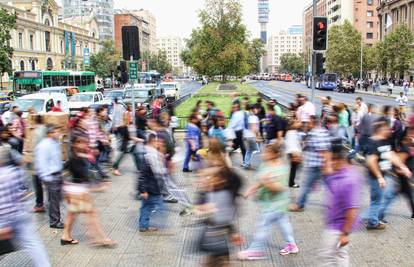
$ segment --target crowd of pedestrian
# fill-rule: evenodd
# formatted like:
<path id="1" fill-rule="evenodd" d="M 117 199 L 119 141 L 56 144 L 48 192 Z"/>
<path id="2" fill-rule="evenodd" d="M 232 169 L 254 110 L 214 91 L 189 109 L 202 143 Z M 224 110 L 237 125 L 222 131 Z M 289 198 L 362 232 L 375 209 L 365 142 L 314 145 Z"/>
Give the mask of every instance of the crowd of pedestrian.
<path id="1" fill-rule="evenodd" d="M 141 202 L 137 229 L 142 233 L 152 233 L 168 227 L 168 206 L 164 203 L 178 203 L 181 207 L 179 215 L 201 218 L 200 236 L 196 244 L 198 250 L 207 253 L 206 266 L 226 266 L 229 260 L 231 244 L 243 245 L 243 234 L 239 230 L 237 220 L 242 200 L 254 196 L 260 213 L 252 242 L 236 256 L 241 260 L 255 260 L 266 258 L 267 243 L 273 224 L 278 225 L 283 237 L 279 255 L 299 254 L 299 247 L 291 221 L 296 219 L 287 212 L 304 212 L 309 196 L 320 181 L 326 196 L 325 228 L 320 256 L 321 262 L 327 266 L 349 266 L 348 237 L 358 226 L 362 196 L 362 184 L 367 181 L 370 191 L 370 204 L 366 224 L 367 230 L 384 230 L 388 223 L 386 217 L 388 209 L 398 193 L 404 194 L 409 201 L 414 221 L 414 203 L 411 186 L 413 159 L 414 118 L 406 114 L 407 99 L 403 93 L 396 101 L 396 107 L 384 106 L 379 112 L 373 104 L 365 104 L 362 98 L 357 97 L 355 103 L 334 103 L 330 97 L 323 98 L 320 112 L 304 95 L 297 95 L 296 101 L 285 111 L 275 98 L 268 101 L 232 95 L 231 110 L 220 110 L 213 101 L 198 102 L 189 115 L 183 142 L 174 137 L 174 111 L 171 106 L 165 111 L 162 97 L 157 99 L 150 111 L 142 105 L 135 109 L 115 99 L 112 107 L 104 106 L 93 109 L 83 109 L 68 121 L 68 154 L 66 162 L 62 157 L 62 126 L 44 122 L 43 115 L 32 113 L 31 135 L 34 148 L 32 161 L 26 163 L 22 158 L 29 126 L 16 106 L 2 116 L 0 130 L 0 240 L 5 244 L 16 240 L 23 244 L 35 266 L 50 266 L 46 250 L 36 232 L 24 200 L 27 193 L 27 169 L 33 170 L 33 188 L 35 192 L 35 204 L 31 212 L 39 213 L 48 212 L 50 228 L 63 229 L 60 241 L 61 245 L 79 245 L 73 230 L 75 219 L 80 214 L 85 215 L 92 245 L 111 248 L 117 244 L 102 230 L 91 192 L 104 190 L 110 186 L 112 178 L 105 169 L 111 167 L 113 176 L 122 176 L 122 160 L 130 154 L 137 174 L 135 198 Z M 182 172 L 197 176 L 196 198 L 192 198 L 174 181 L 177 149 L 182 144 L 184 148 Z M 246 180 L 240 173 L 239 166 L 253 176 Z M 355 164 L 363 161 L 367 169 L 367 176 Z M 297 191 L 298 195 L 294 203 L 290 203 L 290 194 Z M 47 205 L 45 205 L 43 188 L 47 193 Z M 65 168 L 69 171 L 68 177 L 63 176 Z"/>

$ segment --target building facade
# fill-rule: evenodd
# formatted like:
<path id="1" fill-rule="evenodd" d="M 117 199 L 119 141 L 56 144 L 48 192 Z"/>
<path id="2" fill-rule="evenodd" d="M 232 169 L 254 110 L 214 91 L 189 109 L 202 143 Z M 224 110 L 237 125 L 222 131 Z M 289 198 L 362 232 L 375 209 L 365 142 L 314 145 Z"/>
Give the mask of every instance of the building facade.
<path id="1" fill-rule="evenodd" d="M 309 5 L 311 6 L 306 7 L 303 13 L 303 52 L 306 54 L 310 54 L 312 47 L 313 24 L 313 5 Z M 326 12 L 327 4 L 326 0 L 319 0 L 317 3 L 317 16 L 326 16 L 327 14 Z"/>
<path id="2" fill-rule="evenodd" d="M 135 10 L 129 11 L 133 14 L 137 16 L 142 18 L 144 21 L 148 22 L 149 40 L 149 49 L 151 53 L 156 53 L 157 51 L 157 43 L 156 18 L 154 14 L 147 10 L 139 9 L 141 10 Z"/>
<path id="3" fill-rule="evenodd" d="M 327 1 L 326 2 L 327 6 L 326 8 L 327 12 L 326 12 L 328 20 L 328 25 L 333 26 L 331 25 L 342 24 L 347 20 L 352 23 L 353 19 L 353 2 L 357 0 L 329 0 Z M 368 1 L 366 0 L 359 0 L 359 2 Z"/>
<path id="4" fill-rule="evenodd" d="M 282 55 L 288 53 L 297 54 L 297 55 L 301 54 L 303 49 L 302 44 L 303 46 L 303 40 L 302 35 L 300 31 L 298 33 L 290 34 L 289 31 L 282 31 L 278 34 L 272 35 L 268 38 L 267 50 L 268 54 L 268 72 L 273 73 L 278 72 L 280 67 L 280 60 Z"/>
<path id="5" fill-rule="evenodd" d="M 184 43 L 182 38 L 181 37 L 173 36 L 162 36 L 157 38 L 157 45 L 158 51 L 165 51 L 167 58 L 168 62 L 172 65 L 174 74 L 177 75 L 187 74 L 188 70 L 182 61 L 180 55 L 183 50 L 184 46 Z"/>
<path id="6" fill-rule="evenodd" d="M 82 68 L 83 64 L 83 55 L 85 47 L 89 49 L 90 54 L 96 53 L 99 49 L 99 39 L 97 37 L 99 30 L 96 20 L 92 17 L 82 25 L 69 24 L 58 19 L 58 5 L 52 0 L 47 1 L 39 0 L 21 0 L 7 3 L 0 2 L 0 7 L 10 12 L 16 12 L 17 16 L 16 29 L 11 31 L 11 45 L 14 49 L 13 56 L 11 60 L 13 70 L 59 70 L 67 68 L 78 70 Z M 3 80 L 7 81 L 8 77 L 5 76 Z"/>
<path id="7" fill-rule="evenodd" d="M 354 7 L 353 18 L 353 24 L 356 29 L 361 33 L 362 39 L 365 45 L 371 46 L 380 40 L 379 27 L 380 23 L 379 22 L 378 12 L 377 9 L 379 4 L 377 0 L 353 0 Z"/>
<path id="8" fill-rule="evenodd" d="M 104 39 L 113 40 L 114 36 L 113 30 L 114 28 L 113 16 L 114 10 L 114 4 L 113 0 L 63 0 L 63 8 L 61 14 L 62 18 L 79 17 L 83 17 L 88 16 L 92 13 L 94 14 L 98 23 L 99 29 L 99 38 Z"/>

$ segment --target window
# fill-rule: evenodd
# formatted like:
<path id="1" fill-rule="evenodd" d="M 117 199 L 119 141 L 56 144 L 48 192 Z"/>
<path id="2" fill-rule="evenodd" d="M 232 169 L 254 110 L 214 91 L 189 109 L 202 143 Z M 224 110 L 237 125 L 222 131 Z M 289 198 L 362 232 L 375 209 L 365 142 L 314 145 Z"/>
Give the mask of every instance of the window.
<path id="1" fill-rule="evenodd" d="M 367 22 L 367 28 L 373 28 L 374 24 L 373 22 Z"/>
<path id="2" fill-rule="evenodd" d="M 36 61 L 32 60 L 31 65 L 32 70 L 34 71 L 36 69 L 35 62 Z"/>
<path id="3" fill-rule="evenodd" d="M 53 100 L 54 99 L 50 99 L 46 104 L 46 112 L 52 111 L 51 110 L 54 105 Z"/>
<path id="4" fill-rule="evenodd" d="M 51 76 L 52 84 L 52 86 L 60 86 L 60 76 Z"/>
<path id="5" fill-rule="evenodd" d="M 20 49 L 23 49 L 23 33 L 19 32 L 21 33 L 18 33 L 18 44 Z"/>
<path id="6" fill-rule="evenodd" d="M 33 34 L 30 34 L 29 37 L 29 44 L 30 50 L 33 50 L 34 48 L 34 38 Z"/>
<path id="7" fill-rule="evenodd" d="M 373 0 L 367 0 L 367 5 L 372 6 L 373 4 Z"/>
<path id="8" fill-rule="evenodd" d="M 366 35 L 366 39 L 373 39 L 373 33 L 372 32 L 368 32 Z"/>
<path id="9" fill-rule="evenodd" d="M 373 11 L 367 11 L 367 16 L 369 17 L 373 17 Z"/>
<path id="10" fill-rule="evenodd" d="M 99 100 L 98 96 L 96 93 L 94 96 L 94 102 L 98 102 Z"/>
<path id="11" fill-rule="evenodd" d="M 69 76 L 69 86 L 75 86 L 74 81 L 74 77 L 73 76 Z"/>
<path id="12" fill-rule="evenodd" d="M 86 76 L 81 76 L 81 85 L 86 86 L 84 85 L 89 85 L 87 84 L 87 80 Z"/>
<path id="13" fill-rule="evenodd" d="M 44 86 L 42 87 L 50 87 L 52 86 L 51 77 L 52 76 L 50 76 L 46 75 L 48 76 L 43 76 L 43 77 Z"/>
<path id="14" fill-rule="evenodd" d="M 50 32 L 46 31 L 45 31 L 45 44 L 46 52 L 50 52 L 51 51 L 50 42 Z"/>
<path id="15" fill-rule="evenodd" d="M 80 76 L 74 76 L 75 80 L 75 86 L 80 86 L 81 84 L 81 80 Z"/>
<path id="16" fill-rule="evenodd" d="M 23 71 L 24 71 L 25 67 L 24 65 L 24 61 L 22 59 L 20 62 L 20 70 Z"/>

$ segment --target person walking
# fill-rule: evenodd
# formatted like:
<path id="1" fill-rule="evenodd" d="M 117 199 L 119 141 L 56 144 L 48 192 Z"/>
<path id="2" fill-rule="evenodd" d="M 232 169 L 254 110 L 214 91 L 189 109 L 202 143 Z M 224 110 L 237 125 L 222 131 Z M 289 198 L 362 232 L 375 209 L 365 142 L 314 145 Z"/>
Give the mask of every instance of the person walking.
<path id="1" fill-rule="evenodd" d="M 243 133 L 244 131 L 247 127 L 247 115 L 241 108 L 240 104 L 236 104 L 238 103 L 232 105 L 232 113 L 228 127 L 228 129 L 230 129 L 234 131 L 236 137 L 233 141 L 233 150 L 237 150 L 239 147 L 242 153 L 242 162 L 246 161 L 245 160 L 246 151 L 243 139 Z"/>
<path id="2" fill-rule="evenodd" d="M 349 132 L 348 128 L 350 127 L 350 115 L 346 108 L 346 106 L 342 103 L 341 102 L 338 106 L 338 118 L 339 130 L 339 134 L 342 139 L 345 143 L 351 144 L 352 143 L 351 138 L 351 136 L 349 136 Z"/>
<path id="3" fill-rule="evenodd" d="M 361 119 L 358 130 L 360 135 L 359 143 L 362 154 L 365 154 L 367 150 L 368 141 L 371 136 L 372 135 L 374 122 L 378 117 L 375 113 L 376 113 L 376 109 L 374 105 L 369 103 L 368 107 L 368 111 Z"/>
<path id="4" fill-rule="evenodd" d="M 34 223 L 30 215 L 27 211 L 27 203 L 23 200 L 28 191 L 22 189 L 26 184 L 26 180 L 20 165 L 21 161 L 16 159 L 10 145 L 1 138 L 0 139 L 0 228 L 0 239 L 2 242 L 2 249 L 6 249 L 6 242 L 10 252 L 14 250 L 12 243 L 17 242 L 19 248 L 23 250 L 31 260 L 32 267 L 50 267 L 51 265 L 45 248 L 38 234 Z M 0 127 L 0 136 L 3 137 L 5 129 Z"/>
<path id="5" fill-rule="evenodd" d="M 397 96 L 395 101 L 396 101 L 398 108 L 399 111 L 403 118 L 404 120 L 406 117 L 406 108 L 408 101 L 407 95 L 402 92 L 400 92 L 399 96 Z"/>
<path id="6" fill-rule="evenodd" d="M 35 205 L 33 208 L 33 212 L 45 212 L 44 203 L 44 196 L 42 183 L 38 175 L 35 173 L 33 176 L 33 185 L 35 193 Z M 33 127 L 33 132 L 34 130 L 32 143 L 34 148 L 46 137 L 47 133 L 47 129 L 43 122 L 43 119 L 41 115 L 35 115 L 35 120 L 34 118 L 35 123 Z"/>
<path id="7" fill-rule="evenodd" d="M 316 115 L 316 111 L 315 107 L 306 97 L 302 95 L 298 95 L 297 99 L 299 103 L 300 106 L 298 108 L 296 114 L 297 119 L 303 124 L 309 123 L 311 119 L 311 116 L 315 116 Z"/>
<path id="8" fill-rule="evenodd" d="M 116 245 L 112 240 L 107 237 L 98 221 L 96 209 L 93 206 L 89 189 L 89 185 L 91 181 L 90 168 L 90 160 L 94 158 L 88 147 L 88 139 L 81 136 L 77 136 L 72 144 L 70 157 L 66 165 L 71 175 L 70 182 L 66 182 L 64 186 L 64 194 L 67 205 L 67 212 L 65 220 L 64 229 L 60 241 L 61 245 L 75 245 L 79 243 L 79 241 L 72 238 L 72 231 L 73 225 L 77 214 L 85 214 L 87 218 L 87 225 L 91 233 L 92 245 L 106 247 L 112 247 Z"/>
<path id="9" fill-rule="evenodd" d="M 295 183 L 296 174 L 299 167 L 302 161 L 302 155 L 301 138 L 298 131 L 301 126 L 300 122 L 296 120 L 291 120 L 285 138 L 286 153 L 289 159 L 290 163 L 289 186 L 295 188 L 299 188 L 299 185 Z"/>
<path id="10" fill-rule="evenodd" d="M 267 145 L 262 156 L 264 161 L 257 172 L 258 181 L 243 195 L 247 198 L 255 194 L 260 207 L 261 213 L 256 232 L 252 242 L 247 249 L 238 253 L 239 260 L 255 260 L 265 258 L 266 242 L 269 236 L 273 224 L 277 224 L 283 236 L 285 243 L 285 247 L 278 252 L 283 256 L 291 254 L 295 254 L 299 253 L 299 249 L 296 244 L 293 234 L 293 230 L 286 213 L 289 200 L 289 194 L 286 188 L 288 181 L 288 167 L 283 163 L 281 145 L 277 142 Z"/>
<path id="11" fill-rule="evenodd" d="M 58 127 L 52 124 L 47 124 L 47 135 L 35 148 L 35 169 L 38 176 L 47 189 L 49 206 L 49 223 L 51 228 L 63 229 L 63 223 L 61 222 L 60 203 L 62 196 L 62 190 L 63 178 L 62 174 L 63 168 L 62 154 L 59 142 L 58 143 L 59 137 Z"/>
<path id="12" fill-rule="evenodd" d="M 348 250 L 349 236 L 354 229 L 357 221 L 358 213 L 362 200 L 362 183 L 363 177 L 357 168 L 349 165 L 347 157 L 347 152 L 342 143 L 342 139 L 332 143 L 332 158 L 324 164 L 324 172 L 326 176 L 324 180 L 326 187 L 325 193 L 326 197 L 325 220 L 325 228 L 322 238 L 322 248 L 320 254 L 321 262 L 320 266 L 349 266 L 349 254 Z"/>
<path id="13" fill-rule="evenodd" d="M 390 140 L 391 133 L 391 129 L 386 119 L 385 118 L 381 118 L 374 123 L 374 134 L 369 140 L 366 161 L 369 173 L 368 181 L 370 189 L 370 203 L 367 228 L 369 230 L 381 230 L 385 229 L 385 224 L 380 221 L 380 209 L 383 201 L 384 191 L 390 182 L 389 172 L 391 171 L 393 166 L 404 176 L 409 177 L 412 175 L 410 171 L 402 162 L 393 150 Z"/>
<path id="14" fill-rule="evenodd" d="M 268 110 L 266 116 L 265 132 L 266 134 L 266 143 L 270 143 L 274 141 L 280 141 L 282 140 L 285 128 L 284 122 L 282 118 L 277 115 L 274 109 L 272 104 L 268 103 Z"/>
<path id="15" fill-rule="evenodd" d="M 251 167 L 251 160 L 254 152 L 259 150 L 257 139 L 257 137 L 259 134 L 259 128 L 260 126 L 259 119 L 256 115 L 258 111 L 257 110 L 254 105 L 249 105 L 248 107 L 249 111 L 247 120 L 248 124 L 248 125 L 243 134 L 246 148 L 246 154 L 245 159 L 243 164 L 243 168 L 248 169 L 252 168 Z"/>
<path id="16" fill-rule="evenodd" d="M 24 142 L 26 128 L 26 124 L 22 116 L 23 114 L 23 112 L 21 111 L 17 111 L 16 114 L 15 118 L 13 119 L 12 126 L 12 133 L 14 137 L 18 140 L 18 151 L 23 154 Z"/>
<path id="17" fill-rule="evenodd" d="M 197 125 L 199 122 L 197 115 L 193 114 L 189 116 L 189 122 L 187 126 L 187 132 L 185 140 L 186 146 L 185 158 L 184 160 L 182 172 L 192 172 L 192 170 L 190 170 L 189 165 L 191 158 L 194 157 L 198 160 L 198 156 L 196 154 L 197 150 L 201 148 L 201 131 L 199 127 Z"/>
<path id="18" fill-rule="evenodd" d="M 123 115 L 123 120 L 122 124 L 118 124 L 117 130 L 117 134 L 120 138 L 119 151 L 115 161 L 112 167 L 112 171 L 113 175 L 120 176 L 123 174 L 119 171 L 119 167 L 121 162 L 124 157 L 128 152 L 128 146 L 130 139 L 129 128 L 128 128 L 131 123 L 131 107 L 129 104 Z"/>
<path id="19" fill-rule="evenodd" d="M 298 198 L 295 203 L 290 206 L 288 210 L 295 212 L 303 211 L 305 207 L 308 196 L 315 183 L 321 179 L 323 163 L 330 158 L 330 152 L 331 138 L 327 130 L 319 125 L 318 119 L 313 115 L 308 125 L 309 131 L 304 138 L 303 159 L 303 180 Z"/>

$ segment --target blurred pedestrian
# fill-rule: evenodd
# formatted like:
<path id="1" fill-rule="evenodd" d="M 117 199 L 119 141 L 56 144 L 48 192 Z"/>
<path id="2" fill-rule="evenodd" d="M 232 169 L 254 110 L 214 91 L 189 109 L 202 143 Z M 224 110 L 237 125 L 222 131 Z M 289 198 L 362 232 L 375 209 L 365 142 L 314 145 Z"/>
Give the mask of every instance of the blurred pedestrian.
<path id="1" fill-rule="evenodd" d="M 59 142 L 59 137 L 58 126 L 51 124 L 47 124 L 47 135 L 43 140 L 39 142 L 35 149 L 34 158 L 35 156 L 35 169 L 38 176 L 47 189 L 49 206 L 49 223 L 51 228 L 63 229 L 63 223 L 61 222 L 60 203 L 62 196 L 62 190 L 63 178 L 62 174 L 63 168 L 62 154 Z"/>
<path id="2" fill-rule="evenodd" d="M 112 173 L 117 176 L 121 176 L 123 174 L 119 171 L 119 167 L 121 162 L 125 155 L 129 152 L 128 147 L 130 139 L 129 126 L 130 126 L 132 121 L 131 110 L 131 105 L 128 105 L 123 115 L 123 119 L 122 124 L 119 124 L 117 128 L 117 134 L 120 138 L 120 142 L 118 148 L 119 151 L 117 156 L 112 167 Z"/>
<path id="3" fill-rule="evenodd" d="M 18 111 L 14 114 L 16 115 L 13 120 L 12 123 L 12 132 L 13 136 L 17 139 L 18 143 L 18 150 L 21 154 L 23 152 L 24 142 L 26 128 L 26 124 L 25 121 L 22 116 L 23 114 L 23 112 L 22 111 Z"/>
<path id="4" fill-rule="evenodd" d="M 282 118 L 276 114 L 273 105 L 269 103 L 268 105 L 266 117 L 265 131 L 266 141 L 268 144 L 274 141 L 278 141 L 282 140 L 285 128 L 285 124 Z"/>
<path id="5" fill-rule="evenodd" d="M 244 162 L 246 153 L 246 151 L 243 139 L 243 133 L 244 131 L 247 127 L 247 115 L 241 108 L 240 104 L 233 104 L 232 107 L 232 113 L 229 124 L 228 125 L 228 129 L 234 130 L 235 138 L 233 141 L 233 149 L 235 150 L 240 149 L 242 154 L 242 162 Z"/>
<path id="6" fill-rule="evenodd" d="M 52 107 L 51 112 L 61 112 L 63 111 L 61 106 L 61 102 L 59 99 L 56 103 L 56 105 Z"/>
<path id="7" fill-rule="evenodd" d="M 0 238 L 2 245 L 2 250 L 7 248 L 10 252 L 15 250 L 14 244 L 17 240 L 17 245 L 30 257 L 32 266 L 39 267 L 51 267 L 46 250 L 40 238 L 36 232 L 36 228 L 32 219 L 27 210 L 27 203 L 23 200 L 28 191 L 22 189 L 27 187 L 23 170 L 19 166 L 21 163 L 14 158 L 11 146 L 3 138 L 3 134 L 6 128 L 0 128 L 0 162 Z"/>
<path id="8" fill-rule="evenodd" d="M 199 127 L 197 125 L 199 121 L 197 115 L 193 114 L 189 116 L 189 122 L 187 125 L 187 132 L 185 140 L 186 146 L 185 157 L 183 165 L 183 172 L 192 172 L 192 171 L 189 167 L 190 160 L 193 158 L 197 159 L 195 160 L 200 160 L 196 154 L 197 150 L 201 148 L 201 131 Z"/>
<path id="9" fill-rule="evenodd" d="M 403 119 L 404 118 L 405 120 L 406 114 L 406 108 L 408 101 L 408 99 L 406 95 L 402 92 L 400 92 L 399 96 L 397 96 L 395 101 L 396 101 L 398 108 L 398 109 L 401 114 Z"/>
<path id="10" fill-rule="evenodd" d="M 34 171 L 33 178 L 33 186 L 35 193 L 35 205 L 33 208 L 33 212 L 45 212 L 44 203 L 44 196 L 42 182 L 38 175 Z M 32 144 L 34 148 L 46 137 L 47 133 L 47 128 L 44 124 L 43 121 L 43 117 L 40 115 L 33 115 L 35 116 L 34 120 L 33 131 L 34 131 L 33 135 Z"/>
<path id="11" fill-rule="evenodd" d="M 296 120 L 291 119 L 285 139 L 285 143 L 286 149 L 285 151 L 289 159 L 290 163 L 289 186 L 295 188 L 299 188 L 299 185 L 295 183 L 296 174 L 300 165 L 302 161 L 302 156 L 301 137 L 299 133 L 301 126 L 300 122 Z"/>
<path id="12" fill-rule="evenodd" d="M 266 242 L 269 236 L 273 224 L 277 224 L 283 236 L 285 242 L 285 246 L 279 253 L 284 256 L 291 254 L 295 254 L 299 252 L 293 234 L 293 230 L 286 213 L 289 201 L 289 195 L 286 187 L 288 183 L 288 167 L 283 163 L 281 145 L 276 142 L 266 146 L 262 155 L 263 162 L 259 169 L 257 174 L 258 180 L 244 195 L 246 198 L 251 196 L 256 195 L 261 212 L 260 218 L 258 222 L 257 231 L 248 249 L 238 253 L 238 258 L 242 260 L 255 260 L 265 258 Z"/>
<path id="13" fill-rule="evenodd" d="M 251 167 L 251 162 L 253 155 L 254 152 L 259 151 L 258 140 L 260 123 L 259 125 L 259 119 L 256 114 L 258 113 L 258 111 L 255 107 L 254 105 L 249 105 L 248 108 L 248 115 L 247 121 L 248 125 L 243 134 L 244 135 L 244 139 L 246 150 L 245 160 L 244 160 L 243 164 L 243 168 L 248 169 L 252 168 Z"/>
<path id="14" fill-rule="evenodd" d="M 297 110 L 296 115 L 297 118 L 302 124 L 310 122 L 311 118 L 311 116 L 315 116 L 316 114 L 315 106 L 304 96 L 302 95 L 298 95 L 298 100 L 299 106 Z"/>
<path id="15" fill-rule="evenodd" d="M 324 168 L 326 191 L 326 196 L 325 223 L 326 227 L 322 236 L 321 262 L 320 266 L 349 266 L 349 256 L 348 252 L 349 236 L 354 229 L 356 225 L 358 214 L 358 210 L 361 205 L 362 199 L 362 183 L 363 177 L 358 169 L 349 165 L 347 157 L 347 152 L 342 144 L 342 140 L 339 139 L 333 142 L 331 149 L 332 153 L 332 158 L 325 163 Z"/>

